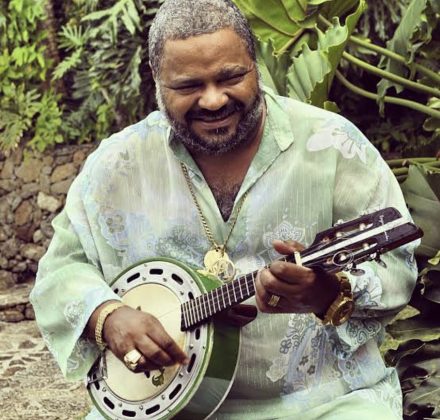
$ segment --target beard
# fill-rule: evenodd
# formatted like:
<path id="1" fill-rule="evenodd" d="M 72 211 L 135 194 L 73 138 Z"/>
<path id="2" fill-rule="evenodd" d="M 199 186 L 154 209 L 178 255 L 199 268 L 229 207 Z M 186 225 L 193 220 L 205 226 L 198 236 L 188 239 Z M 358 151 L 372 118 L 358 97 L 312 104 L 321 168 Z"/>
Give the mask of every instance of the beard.
<path id="1" fill-rule="evenodd" d="M 203 109 L 198 109 L 190 110 L 185 116 L 186 125 L 177 121 L 171 114 L 165 104 L 159 83 L 156 83 L 156 97 L 159 108 L 166 116 L 172 128 L 172 136 L 193 152 L 209 155 L 221 155 L 249 142 L 252 138 L 252 135 L 256 130 L 260 121 L 263 109 L 262 106 L 263 96 L 260 86 L 248 110 L 242 102 L 232 99 L 228 103 L 218 110 L 214 111 L 210 111 Z M 235 132 L 230 133 L 228 127 L 223 127 L 209 131 L 209 135 L 203 136 L 197 135 L 190 127 L 191 120 L 198 120 L 211 121 L 223 119 L 235 112 L 239 112 L 243 115 L 237 125 Z"/>

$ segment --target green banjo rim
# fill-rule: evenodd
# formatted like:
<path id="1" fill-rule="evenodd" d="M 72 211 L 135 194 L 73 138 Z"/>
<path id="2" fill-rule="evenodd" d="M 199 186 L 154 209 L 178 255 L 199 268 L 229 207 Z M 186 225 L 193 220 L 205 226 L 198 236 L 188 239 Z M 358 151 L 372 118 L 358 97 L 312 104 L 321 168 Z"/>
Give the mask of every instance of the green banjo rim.
<path id="1" fill-rule="evenodd" d="M 208 329 L 206 347 L 204 351 L 203 357 L 199 371 L 192 381 L 187 391 L 181 401 L 169 412 L 163 416 L 157 418 L 164 419 L 170 419 L 183 409 L 186 406 L 197 391 L 206 373 L 211 358 L 213 343 L 213 337 L 214 329 L 211 321 L 206 324 Z M 137 266 L 152 262 L 165 262 L 170 263 L 179 267 L 189 274 L 199 288 L 202 293 L 204 293 L 208 291 L 201 280 L 200 275 L 196 273 L 196 269 L 175 259 L 164 257 L 158 258 L 147 258 L 131 265 L 122 271 L 108 286 L 113 286 L 123 275 Z M 114 418 L 107 415 L 108 414 L 102 410 L 88 387 L 88 392 L 92 400 L 95 407 L 104 418 L 111 420 Z M 216 281 L 221 284 L 219 280 L 209 275 L 210 280 Z"/>

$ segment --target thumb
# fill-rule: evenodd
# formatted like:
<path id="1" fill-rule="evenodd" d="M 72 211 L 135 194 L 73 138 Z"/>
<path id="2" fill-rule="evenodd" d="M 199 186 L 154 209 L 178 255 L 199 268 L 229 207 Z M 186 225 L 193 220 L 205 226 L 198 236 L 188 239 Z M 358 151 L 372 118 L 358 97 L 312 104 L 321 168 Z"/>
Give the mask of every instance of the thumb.
<path id="1" fill-rule="evenodd" d="M 272 243 L 275 250 L 281 254 L 288 255 L 286 254 L 291 254 L 297 251 L 301 251 L 305 249 L 303 245 L 298 242 L 291 240 L 284 241 L 278 240 L 274 240 Z"/>

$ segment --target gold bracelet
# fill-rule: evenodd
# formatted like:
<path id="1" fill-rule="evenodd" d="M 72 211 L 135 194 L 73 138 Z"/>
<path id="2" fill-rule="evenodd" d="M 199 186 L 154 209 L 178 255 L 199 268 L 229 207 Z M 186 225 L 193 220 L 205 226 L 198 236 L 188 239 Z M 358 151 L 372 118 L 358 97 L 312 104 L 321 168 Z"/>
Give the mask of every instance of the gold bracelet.
<path id="1" fill-rule="evenodd" d="M 102 335 L 104 323 L 107 317 L 117 309 L 125 305 L 120 302 L 116 302 L 107 305 L 100 311 L 97 322 L 95 328 L 95 339 L 96 343 L 101 351 L 102 351 L 106 348 L 106 344 L 103 340 Z"/>

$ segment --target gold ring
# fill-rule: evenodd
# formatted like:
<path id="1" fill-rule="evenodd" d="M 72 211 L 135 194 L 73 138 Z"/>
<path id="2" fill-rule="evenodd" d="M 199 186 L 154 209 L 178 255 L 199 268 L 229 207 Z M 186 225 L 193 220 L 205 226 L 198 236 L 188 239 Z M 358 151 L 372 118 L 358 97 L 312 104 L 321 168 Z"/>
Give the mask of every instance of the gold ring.
<path id="1" fill-rule="evenodd" d="M 130 371 L 135 371 L 138 365 L 138 363 L 142 355 L 138 350 L 134 349 L 125 354 L 124 358 L 124 362 L 128 369 L 132 370 Z"/>
<path id="2" fill-rule="evenodd" d="M 280 299 L 280 296 L 275 295 L 271 295 L 271 296 L 268 302 L 266 303 L 270 306 L 276 308 L 278 304 Z"/>

